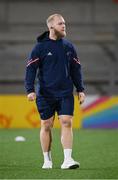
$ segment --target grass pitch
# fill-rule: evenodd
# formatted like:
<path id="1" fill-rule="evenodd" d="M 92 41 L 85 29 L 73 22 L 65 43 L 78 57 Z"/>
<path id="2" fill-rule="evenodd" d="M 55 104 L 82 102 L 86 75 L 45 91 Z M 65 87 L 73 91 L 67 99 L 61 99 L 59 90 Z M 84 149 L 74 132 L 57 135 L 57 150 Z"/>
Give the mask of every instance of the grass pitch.
<path id="1" fill-rule="evenodd" d="M 53 165 L 53 169 L 45 170 L 41 169 L 42 164 L 43 160 L 42 154 L 39 142 L 39 129 L 1 129 L 0 132 L 0 179 L 117 179 L 118 177 L 118 130 L 74 130 L 74 134 L 73 155 L 74 159 L 80 162 L 80 169 L 70 170 L 60 170 L 60 166 L 63 160 L 63 153 L 62 148 L 60 142 L 60 129 L 53 129 L 53 144 L 52 149 Z M 24 142 L 17 142 L 13 139 L 17 136 L 24 136 L 27 140 Z"/>

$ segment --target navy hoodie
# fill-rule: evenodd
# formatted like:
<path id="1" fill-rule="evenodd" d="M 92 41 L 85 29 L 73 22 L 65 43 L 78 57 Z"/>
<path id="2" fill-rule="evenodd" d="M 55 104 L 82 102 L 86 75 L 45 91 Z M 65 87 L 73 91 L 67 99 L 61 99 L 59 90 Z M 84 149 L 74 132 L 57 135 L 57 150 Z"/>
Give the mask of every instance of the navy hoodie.
<path id="1" fill-rule="evenodd" d="M 26 70 L 25 83 L 25 87 L 28 94 L 32 92 L 35 92 L 35 86 L 34 88 L 36 76 L 38 80 L 37 86 L 38 84 L 37 91 L 37 96 L 54 97 L 62 97 L 70 95 L 73 93 L 73 85 L 75 85 L 77 92 L 81 92 L 84 90 L 81 71 L 81 67 L 79 59 L 78 59 L 76 51 L 74 47 L 70 42 L 63 38 L 58 40 L 55 40 L 49 39 L 49 32 L 46 32 L 37 38 L 37 43 L 33 49 L 28 60 Z"/>

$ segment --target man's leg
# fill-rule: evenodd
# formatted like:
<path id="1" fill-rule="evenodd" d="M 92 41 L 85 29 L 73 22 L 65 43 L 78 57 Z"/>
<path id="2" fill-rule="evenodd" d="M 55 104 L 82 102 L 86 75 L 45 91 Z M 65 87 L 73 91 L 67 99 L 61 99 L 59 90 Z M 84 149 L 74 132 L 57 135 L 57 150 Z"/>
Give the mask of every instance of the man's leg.
<path id="1" fill-rule="evenodd" d="M 73 138 L 72 123 L 72 116 L 66 115 L 60 115 L 59 117 L 61 125 L 61 140 L 62 146 L 64 150 L 64 161 L 61 167 L 63 169 L 73 169 L 78 168 L 80 164 L 72 159 L 72 152 Z"/>
<path id="2" fill-rule="evenodd" d="M 41 125 L 40 136 L 40 140 L 43 153 L 44 157 L 44 164 L 42 168 L 49 169 L 47 168 L 52 168 L 52 164 L 51 153 L 51 149 L 52 137 L 51 130 L 53 126 L 53 117 L 50 118 L 46 120 L 41 120 Z"/>
<path id="3" fill-rule="evenodd" d="M 72 116 L 64 115 L 63 115 L 59 116 L 59 117 L 61 125 L 61 142 L 64 150 L 65 149 L 72 149 L 73 139 L 72 124 Z"/>

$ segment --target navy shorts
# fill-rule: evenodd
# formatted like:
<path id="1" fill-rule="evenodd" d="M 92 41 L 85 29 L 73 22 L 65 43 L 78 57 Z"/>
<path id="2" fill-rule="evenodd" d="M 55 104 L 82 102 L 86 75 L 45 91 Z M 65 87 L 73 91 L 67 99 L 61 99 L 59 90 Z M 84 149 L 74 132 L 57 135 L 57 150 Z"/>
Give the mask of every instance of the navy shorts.
<path id="1" fill-rule="evenodd" d="M 44 96 L 38 97 L 36 98 L 36 102 L 38 111 L 42 120 L 45 120 L 50 118 L 55 115 L 55 113 L 56 111 L 58 115 L 69 115 L 73 116 L 74 106 L 74 99 L 73 95 L 68 96 L 59 98 L 55 98 L 43 97 Z"/>

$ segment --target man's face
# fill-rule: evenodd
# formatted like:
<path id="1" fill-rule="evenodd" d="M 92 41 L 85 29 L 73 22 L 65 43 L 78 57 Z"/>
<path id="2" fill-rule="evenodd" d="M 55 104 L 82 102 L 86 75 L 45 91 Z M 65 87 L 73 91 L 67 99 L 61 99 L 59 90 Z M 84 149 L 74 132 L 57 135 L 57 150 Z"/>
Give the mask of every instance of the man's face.
<path id="1" fill-rule="evenodd" d="M 63 17 L 55 16 L 53 21 L 52 26 L 56 36 L 60 38 L 64 37 L 65 35 L 66 37 L 66 32 L 65 19 L 64 21 Z"/>

